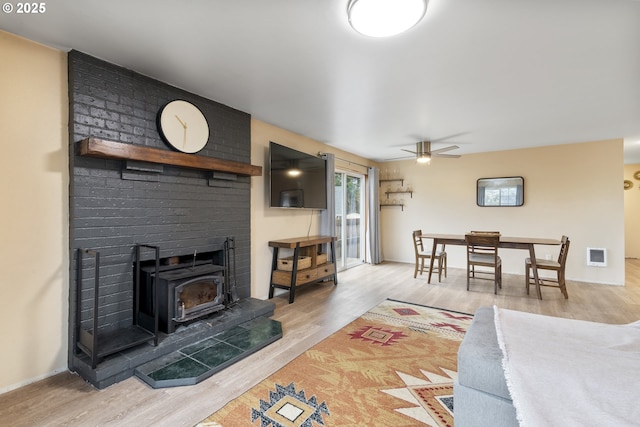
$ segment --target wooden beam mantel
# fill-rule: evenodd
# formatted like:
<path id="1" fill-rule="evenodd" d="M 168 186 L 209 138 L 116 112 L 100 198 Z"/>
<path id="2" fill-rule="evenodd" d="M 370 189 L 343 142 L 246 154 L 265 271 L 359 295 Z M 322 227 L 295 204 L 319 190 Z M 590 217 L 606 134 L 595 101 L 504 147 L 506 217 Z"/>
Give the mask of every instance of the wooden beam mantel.
<path id="1" fill-rule="evenodd" d="M 78 155 L 85 156 L 112 159 L 132 160 L 204 170 L 224 172 L 247 176 L 262 176 L 262 167 L 250 164 L 197 155 L 164 150 L 160 149 L 93 138 L 88 138 L 78 142 Z"/>

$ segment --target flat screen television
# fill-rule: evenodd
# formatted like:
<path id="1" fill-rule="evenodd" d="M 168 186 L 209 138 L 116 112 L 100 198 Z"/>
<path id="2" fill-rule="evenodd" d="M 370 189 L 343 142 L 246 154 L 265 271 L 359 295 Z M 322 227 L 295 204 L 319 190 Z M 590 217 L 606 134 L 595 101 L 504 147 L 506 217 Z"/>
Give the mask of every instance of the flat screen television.
<path id="1" fill-rule="evenodd" d="M 327 169 L 326 160 L 321 158 L 298 151 L 270 141 L 269 158 L 270 184 L 270 207 L 287 208 L 327 209 L 327 196 L 326 179 Z"/>

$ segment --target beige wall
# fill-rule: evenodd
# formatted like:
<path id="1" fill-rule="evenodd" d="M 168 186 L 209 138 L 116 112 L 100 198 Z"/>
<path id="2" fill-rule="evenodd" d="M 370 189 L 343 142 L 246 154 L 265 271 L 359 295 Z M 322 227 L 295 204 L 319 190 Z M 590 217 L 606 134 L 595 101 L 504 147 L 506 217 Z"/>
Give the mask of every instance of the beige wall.
<path id="1" fill-rule="evenodd" d="M 571 243 L 567 266 L 567 277 L 574 280 L 619 285 L 624 284 L 624 217 L 622 181 L 623 149 L 622 139 L 599 142 L 574 144 L 469 155 L 456 159 L 434 159 L 430 165 L 422 166 L 413 161 L 385 163 L 382 167 L 386 169 L 398 168 L 415 191 L 412 198 L 404 197 L 407 205 L 404 212 L 395 207 L 383 208 L 381 218 L 383 255 L 386 260 L 413 262 L 414 255 L 410 237 L 413 228 L 432 232 L 461 234 L 472 229 L 499 230 L 503 235 L 560 238 L 564 233 L 570 237 Z M 481 208 L 476 205 L 476 179 L 483 177 L 498 177 L 502 176 L 523 176 L 525 181 L 525 205 L 517 208 Z M 504 273 L 524 274 L 525 251 L 507 250 L 502 252 Z M 586 247 L 608 248 L 608 267 L 586 267 Z M 465 268 L 466 260 L 462 247 L 448 247 L 450 267 Z M 538 257 L 557 256 L 557 248 L 540 246 L 536 248 Z"/>
<path id="2" fill-rule="evenodd" d="M 66 54 L 0 31 L 0 50 L 2 57 L 0 64 L 0 139 L 3 151 L 0 161 L 1 199 L 2 241 L 0 252 L 2 308 L 0 312 L 0 323 L 2 327 L 2 350 L 0 354 L 0 393 L 67 369 L 68 267 L 68 236 L 67 85 Z"/>
<path id="3" fill-rule="evenodd" d="M 316 141 L 257 120 L 252 118 L 251 138 L 252 142 L 252 164 L 263 166 L 263 176 L 251 178 L 251 211 L 252 225 L 251 236 L 252 246 L 251 293 L 253 297 L 265 300 L 268 296 L 272 256 L 272 252 L 267 243 L 272 240 L 318 234 L 320 229 L 320 211 L 273 208 L 269 208 L 268 167 L 268 158 L 269 142 L 272 141 L 309 154 L 316 154 L 320 151 L 336 154 L 340 158 L 367 165 L 374 164 L 367 160 L 333 148 Z"/>
<path id="4" fill-rule="evenodd" d="M 632 182 L 633 186 L 631 189 L 624 191 L 625 227 L 625 256 L 628 258 L 640 258 L 640 179 L 634 178 L 634 174 L 640 171 L 640 164 L 624 165 L 624 179 Z"/>

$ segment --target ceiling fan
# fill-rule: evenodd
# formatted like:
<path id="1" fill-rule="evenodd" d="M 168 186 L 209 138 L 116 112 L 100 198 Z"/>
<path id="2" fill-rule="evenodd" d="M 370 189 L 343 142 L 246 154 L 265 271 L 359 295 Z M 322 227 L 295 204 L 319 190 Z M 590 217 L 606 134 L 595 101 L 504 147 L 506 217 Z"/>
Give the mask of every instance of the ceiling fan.
<path id="1" fill-rule="evenodd" d="M 416 150 L 414 151 L 403 149 L 401 150 L 411 153 L 415 155 L 417 162 L 422 163 L 429 163 L 432 157 L 457 158 L 461 155 L 449 154 L 443 154 L 446 152 L 460 148 L 456 145 L 454 145 L 434 150 L 431 150 L 431 141 L 420 141 L 416 143 Z M 408 157 L 402 157 L 405 158 L 410 158 Z"/>

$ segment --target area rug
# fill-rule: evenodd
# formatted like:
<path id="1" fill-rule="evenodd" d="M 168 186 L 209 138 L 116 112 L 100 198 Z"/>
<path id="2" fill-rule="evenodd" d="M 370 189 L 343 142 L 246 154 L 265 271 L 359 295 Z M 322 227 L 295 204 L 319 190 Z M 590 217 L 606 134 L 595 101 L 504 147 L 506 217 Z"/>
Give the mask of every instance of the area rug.
<path id="1" fill-rule="evenodd" d="M 461 341 L 472 320 L 472 315 L 391 300 L 386 300 L 340 330 L 311 348 L 269 377 L 201 422 L 198 426 L 242 427 L 246 426 L 275 427 L 359 426 L 453 426 L 453 382 L 457 374 L 457 351 Z"/>

